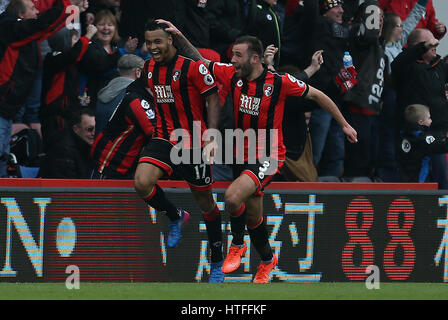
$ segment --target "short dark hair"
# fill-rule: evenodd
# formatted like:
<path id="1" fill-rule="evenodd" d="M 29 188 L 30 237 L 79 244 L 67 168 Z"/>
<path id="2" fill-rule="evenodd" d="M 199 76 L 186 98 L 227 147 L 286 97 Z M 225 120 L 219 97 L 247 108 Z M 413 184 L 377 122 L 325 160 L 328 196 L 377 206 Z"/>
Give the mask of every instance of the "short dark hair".
<path id="1" fill-rule="evenodd" d="M 11 0 L 7 7 L 5 11 L 10 15 L 17 16 L 20 14 L 25 12 L 26 10 L 26 6 L 23 0 Z"/>
<path id="2" fill-rule="evenodd" d="M 166 32 L 165 29 L 168 28 L 168 25 L 164 23 L 157 23 L 157 21 L 156 20 L 151 18 L 152 19 L 148 19 L 145 25 L 144 29 L 145 33 L 147 31 L 162 30 Z"/>
<path id="3" fill-rule="evenodd" d="M 264 51 L 262 43 L 257 37 L 253 36 L 246 35 L 240 37 L 235 40 L 234 45 L 246 43 L 248 46 L 248 51 L 252 54 L 257 54 L 260 58 L 261 60 L 263 57 L 263 53 Z"/>
<path id="4" fill-rule="evenodd" d="M 81 124 L 83 115 L 87 115 L 93 117 L 95 117 L 95 113 L 91 108 L 87 107 L 83 107 L 73 112 L 70 118 L 70 126 L 77 125 L 79 126 Z"/>

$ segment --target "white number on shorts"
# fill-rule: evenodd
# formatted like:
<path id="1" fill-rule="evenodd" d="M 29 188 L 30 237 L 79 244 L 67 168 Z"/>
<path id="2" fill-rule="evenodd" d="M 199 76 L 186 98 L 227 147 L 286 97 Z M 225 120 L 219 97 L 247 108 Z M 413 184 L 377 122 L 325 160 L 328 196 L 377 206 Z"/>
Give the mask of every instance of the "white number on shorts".
<path id="1" fill-rule="evenodd" d="M 206 176 L 206 164 L 199 164 L 201 165 L 197 165 L 195 166 L 196 178 L 197 180 L 202 179 L 204 179 Z M 202 170 L 202 176 L 201 178 L 200 171 L 200 167 Z"/>

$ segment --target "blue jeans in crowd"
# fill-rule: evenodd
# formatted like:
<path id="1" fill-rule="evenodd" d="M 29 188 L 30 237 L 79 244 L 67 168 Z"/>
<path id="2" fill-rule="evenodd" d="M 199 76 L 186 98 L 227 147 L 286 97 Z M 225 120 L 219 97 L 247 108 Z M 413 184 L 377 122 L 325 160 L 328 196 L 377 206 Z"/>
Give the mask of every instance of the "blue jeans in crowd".
<path id="1" fill-rule="evenodd" d="M 10 143 L 12 127 L 12 120 L 5 119 L 1 117 L 0 118 L 0 177 L 6 177 L 7 175 L 7 155 L 9 154 L 10 150 Z"/>
<path id="2" fill-rule="evenodd" d="M 317 109 L 312 111 L 309 126 L 312 141 L 313 159 L 318 171 L 319 176 L 340 176 L 342 172 L 344 161 L 344 146 L 345 136 L 341 127 L 325 109 Z"/>
<path id="3" fill-rule="evenodd" d="M 14 123 L 24 123 L 22 124 L 40 123 L 39 114 L 39 110 L 41 103 L 42 79 L 43 71 L 43 67 L 39 67 L 36 72 L 36 75 L 34 79 L 32 89 L 27 100 L 25 104 L 19 111 L 16 115 L 14 119 Z"/>

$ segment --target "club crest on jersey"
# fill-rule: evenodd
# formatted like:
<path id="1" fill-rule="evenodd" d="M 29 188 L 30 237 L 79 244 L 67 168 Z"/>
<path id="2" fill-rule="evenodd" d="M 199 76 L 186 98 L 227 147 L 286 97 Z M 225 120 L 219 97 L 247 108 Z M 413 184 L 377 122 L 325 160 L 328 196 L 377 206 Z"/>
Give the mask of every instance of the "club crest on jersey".
<path id="1" fill-rule="evenodd" d="M 209 86 L 214 84 L 214 80 L 212 76 L 210 75 L 212 74 L 208 74 L 204 76 L 204 82 L 206 85 L 210 85 Z"/>
<path id="2" fill-rule="evenodd" d="M 237 86 L 240 87 L 243 85 L 243 81 L 241 79 L 237 82 Z"/>
<path id="3" fill-rule="evenodd" d="M 148 79 L 151 79 L 152 77 L 152 72 L 148 72 Z"/>
<path id="4" fill-rule="evenodd" d="M 268 97 L 272 95 L 273 91 L 273 86 L 268 84 L 266 84 L 263 86 L 263 90 L 266 97 Z"/>
<path id="5" fill-rule="evenodd" d="M 175 83 L 178 79 L 179 80 L 181 72 L 179 70 L 175 70 L 173 74 L 173 80 Z"/>
<path id="6" fill-rule="evenodd" d="M 172 93 L 171 86 L 169 85 L 154 85 L 154 91 L 156 98 L 156 102 L 159 103 L 174 103 L 174 97 Z"/>
<path id="7" fill-rule="evenodd" d="M 207 68 L 204 64 L 201 64 L 199 67 L 199 72 L 203 75 L 207 75 L 209 72 Z"/>
<path id="8" fill-rule="evenodd" d="M 245 94 L 241 94 L 240 101 L 239 111 L 247 114 L 257 116 L 259 115 L 259 111 L 261 99 L 256 97 L 249 96 Z"/>

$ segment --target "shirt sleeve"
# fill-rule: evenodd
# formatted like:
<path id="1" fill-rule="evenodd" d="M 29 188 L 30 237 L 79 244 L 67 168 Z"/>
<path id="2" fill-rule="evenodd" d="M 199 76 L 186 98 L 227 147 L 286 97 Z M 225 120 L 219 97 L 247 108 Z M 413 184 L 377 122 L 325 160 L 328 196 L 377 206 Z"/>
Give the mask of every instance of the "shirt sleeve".
<path id="1" fill-rule="evenodd" d="M 218 90 L 215 80 L 208 69 L 203 62 L 199 60 L 200 61 L 193 62 L 189 72 L 189 76 L 200 93 L 202 95 L 206 96 Z"/>
<path id="2" fill-rule="evenodd" d="M 216 62 L 212 62 L 210 65 L 210 71 L 216 80 L 218 82 L 223 86 L 226 91 L 226 92 L 230 91 L 230 83 L 232 78 L 235 73 L 235 70 L 233 65 L 232 64 L 228 64 Z"/>
<path id="3" fill-rule="evenodd" d="M 129 103 L 130 109 L 128 115 L 133 122 L 142 129 L 146 136 L 150 136 L 154 132 L 154 128 L 152 123 L 155 117 L 155 113 L 151 105 L 148 101 L 142 99 L 136 98 Z"/>
<path id="4" fill-rule="evenodd" d="M 306 96 L 309 90 L 309 86 L 304 82 L 295 78 L 295 77 L 287 73 L 286 74 L 282 76 L 282 88 L 284 91 L 286 96 L 306 97 L 304 96 Z"/>

